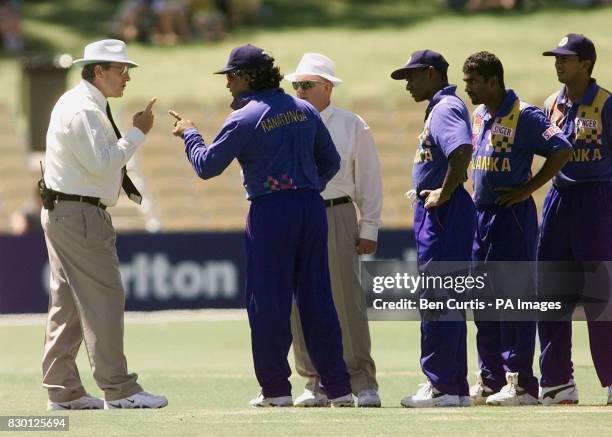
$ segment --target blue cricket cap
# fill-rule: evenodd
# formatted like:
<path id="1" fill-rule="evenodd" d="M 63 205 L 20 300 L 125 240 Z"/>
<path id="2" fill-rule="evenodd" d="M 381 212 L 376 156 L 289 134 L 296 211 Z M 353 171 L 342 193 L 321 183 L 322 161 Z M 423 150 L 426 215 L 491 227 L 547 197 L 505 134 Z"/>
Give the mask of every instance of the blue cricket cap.
<path id="1" fill-rule="evenodd" d="M 406 63 L 405 66 L 396 70 L 391 73 L 391 77 L 396 80 L 400 80 L 405 79 L 408 70 L 427 68 L 431 67 L 441 73 L 446 74 L 449 64 L 441 54 L 431 50 L 423 50 L 415 51 L 409 58 Z"/>
<path id="2" fill-rule="evenodd" d="M 596 51 L 593 42 L 585 36 L 581 34 L 570 33 L 563 37 L 556 48 L 543 52 L 543 56 L 570 55 L 577 55 L 582 60 L 590 60 L 595 62 L 596 58 Z"/>
<path id="3" fill-rule="evenodd" d="M 254 69 L 272 66 L 273 62 L 271 57 L 267 52 L 260 48 L 250 44 L 246 44 L 235 48 L 231 52 L 226 67 L 221 70 L 214 73 L 215 74 L 224 74 L 239 70 Z"/>

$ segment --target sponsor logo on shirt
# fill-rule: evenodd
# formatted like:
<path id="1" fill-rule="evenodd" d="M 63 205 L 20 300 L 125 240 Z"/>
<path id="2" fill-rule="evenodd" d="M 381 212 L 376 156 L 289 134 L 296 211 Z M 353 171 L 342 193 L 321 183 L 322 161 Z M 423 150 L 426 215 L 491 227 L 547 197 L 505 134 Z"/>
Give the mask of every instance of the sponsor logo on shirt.
<path id="1" fill-rule="evenodd" d="M 476 115 L 472 128 L 473 137 L 476 138 L 481 134 L 483 122 L 481 117 Z"/>
<path id="2" fill-rule="evenodd" d="M 494 124 L 491 129 L 492 134 L 494 135 L 498 135 L 506 137 L 512 137 L 513 135 L 513 129 L 508 127 L 503 126 L 498 124 Z"/>
<path id="3" fill-rule="evenodd" d="M 547 129 L 542 133 L 542 137 L 547 141 L 555 135 L 560 134 L 562 133 L 561 129 L 560 129 L 555 125 L 553 124 Z"/>

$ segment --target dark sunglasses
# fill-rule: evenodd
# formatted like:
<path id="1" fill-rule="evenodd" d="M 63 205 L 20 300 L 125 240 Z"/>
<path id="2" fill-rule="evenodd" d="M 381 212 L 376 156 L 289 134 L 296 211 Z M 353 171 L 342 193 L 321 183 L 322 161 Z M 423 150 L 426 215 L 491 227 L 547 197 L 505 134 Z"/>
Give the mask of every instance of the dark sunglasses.
<path id="1" fill-rule="evenodd" d="M 294 90 L 299 90 L 297 89 L 302 88 L 303 90 L 307 90 L 313 88 L 318 84 L 320 84 L 324 82 L 316 81 L 295 81 L 297 82 L 292 82 L 292 86 Z"/>

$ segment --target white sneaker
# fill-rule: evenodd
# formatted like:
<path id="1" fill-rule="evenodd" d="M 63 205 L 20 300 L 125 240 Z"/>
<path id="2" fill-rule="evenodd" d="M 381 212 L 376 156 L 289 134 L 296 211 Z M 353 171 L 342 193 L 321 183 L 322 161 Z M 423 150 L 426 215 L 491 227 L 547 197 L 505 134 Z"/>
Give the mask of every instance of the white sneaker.
<path id="1" fill-rule="evenodd" d="M 539 400 L 542 405 L 573 405 L 579 403 L 579 394 L 576 385 L 572 378 L 565 384 L 552 387 L 540 387 Z"/>
<path id="2" fill-rule="evenodd" d="M 482 373 L 480 370 L 476 372 L 476 384 L 470 387 L 470 396 L 472 405 L 476 406 L 481 405 L 485 405 L 488 397 L 495 392 L 489 387 L 485 385 L 482 377 Z"/>
<path id="3" fill-rule="evenodd" d="M 459 396 L 459 406 L 462 407 L 470 407 L 472 404 L 471 397 L 469 396 Z"/>
<path id="4" fill-rule="evenodd" d="M 328 407 L 328 399 L 326 395 L 322 393 L 317 392 L 313 392 L 309 389 L 305 389 L 304 393 L 301 394 L 295 401 L 293 405 L 296 407 Z"/>
<path id="5" fill-rule="evenodd" d="M 612 405 L 612 385 L 608 386 L 608 396 L 607 405 Z"/>
<path id="6" fill-rule="evenodd" d="M 357 396 L 357 407 L 373 408 L 377 408 L 381 406 L 381 401 L 377 391 L 373 389 L 366 389 L 359 392 Z"/>
<path id="7" fill-rule="evenodd" d="M 154 409 L 166 407 L 168 403 L 167 397 L 160 395 L 155 395 L 145 391 L 141 391 L 131 396 L 121 399 L 113 401 L 105 401 L 104 408 L 108 410 L 111 409 Z"/>
<path id="8" fill-rule="evenodd" d="M 87 394 L 77 399 L 66 402 L 54 402 L 49 400 L 47 404 L 47 410 L 93 410 L 104 409 L 104 400 Z"/>
<path id="9" fill-rule="evenodd" d="M 523 388 L 518 385 L 518 372 L 506 372 L 506 376 L 507 384 L 497 393 L 488 396 L 486 400 L 486 405 L 499 406 L 510 406 L 533 405 L 538 405 L 538 399 L 537 399 L 528 393 Z"/>
<path id="10" fill-rule="evenodd" d="M 416 394 L 404 397 L 401 401 L 401 406 L 409 408 L 440 407 L 456 407 L 460 406 L 459 396 L 444 394 L 439 391 L 429 381 L 426 383 L 418 385 L 420 387 Z"/>
<path id="11" fill-rule="evenodd" d="M 293 406 L 292 396 L 269 397 L 265 397 L 261 392 L 257 397 L 251 400 L 250 403 L 251 407 L 289 407 Z"/>
<path id="12" fill-rule="evenodd" d="M 349 393 L 349 394 L 332 399 L 329 399 L 329 404 L 332 408 L 343 407 L 354 407 L 354 401 L 352 393 Z"/>

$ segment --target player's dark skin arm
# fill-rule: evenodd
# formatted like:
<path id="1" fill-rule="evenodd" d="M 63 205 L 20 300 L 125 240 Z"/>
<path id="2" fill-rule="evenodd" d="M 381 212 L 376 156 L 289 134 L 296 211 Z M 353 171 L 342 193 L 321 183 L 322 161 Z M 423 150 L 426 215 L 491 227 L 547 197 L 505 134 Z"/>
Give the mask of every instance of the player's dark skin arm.
<path id="1" fill-rule="evenodd" d="M 425 198 L 425 208 L 432 208 L 440 206 L 450 199 L 452 194 L 458 186 L 464 182 L 466 173 L 471 159 L 473 148 L 471 144 L 465 144 L 460 146 L 451 153 L 448 159 L 448 168 L 441 188 L 433 190 L 423 190 L 419 193 L 422 198 Z"/>
<path id="2" fill-rule="evenodd" d="M 572 151 L 571 149 L 564 149 L 555 152 L 548 157 L 540 170 L 529 180 L 523 185 L 515 187 L 499 187 L 494 191 L 503 192 L 496 200 L 497 205 L 508 207 L 521 202 L 529 198 L 531 194 L 551 179 L 556 174 L 557 174 L 570 158 Z"/>

